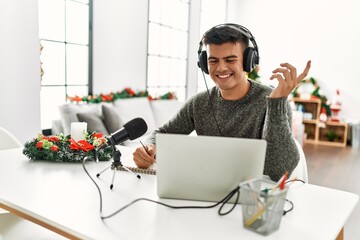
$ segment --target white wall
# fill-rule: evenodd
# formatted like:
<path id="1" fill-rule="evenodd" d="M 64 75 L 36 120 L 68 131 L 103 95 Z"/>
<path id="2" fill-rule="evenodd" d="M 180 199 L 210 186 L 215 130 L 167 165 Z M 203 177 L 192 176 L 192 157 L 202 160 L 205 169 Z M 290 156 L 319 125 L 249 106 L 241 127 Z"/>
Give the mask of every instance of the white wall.
<path id="1" fill-rule="evenodd" d="M 17 0 L 0 0 L 0 86 L 1 90 L 0 107 L 0 126 L 5 128 L 11 132 L 23 143 L 31 139 L 41 132 L 40 123 L 40 50 L 38 36 L 38 17 L 37 0 L 29 0 L 25 1 Z"/>
<path id="2" fill-rule="evenodd" d="M 107 93 L 121 90 L 125 87 L 130 87 L 136 90 L 145 90 L 146 86 L 147 37 L 148 13 L 148 0 L 108 0 L 106 1 L 94 0 L 93 54 L 93 82 L 94 80 L 93 90 L 94 94 Z"/>
<path id="3" fill-rule="evenodd" d="M 357 71 L 360 61 L 360 29 L 357 25 L 360 21 L 360 2 L 355 0 L 303 0 L 299 1 L 279 0 L 229 0 L 229 21 L 235 22 L 248 27 L 256 39 L 258 45 L 261 58 L 260 64 L 262 81 L 266 82 L 270 76 L 272 70 L 278 67 L 280 62 L 288 62 L 298 67 L 298 72 L 302 71 L 308 58 L 312 60 L 312 67 L 309 74 L 317 80 L 323 93 L 330 99 L 337 89 L 339 89 L 343 99 L 343 108 L 340 113 L 341 117 L 360 119 L 360 78 Z"/>

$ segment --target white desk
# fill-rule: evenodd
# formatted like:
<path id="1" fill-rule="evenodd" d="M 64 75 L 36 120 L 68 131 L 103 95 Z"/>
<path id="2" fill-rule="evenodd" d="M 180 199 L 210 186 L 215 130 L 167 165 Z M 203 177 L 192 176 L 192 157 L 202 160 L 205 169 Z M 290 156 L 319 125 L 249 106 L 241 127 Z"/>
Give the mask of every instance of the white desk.
<path id="1" fill-rule="evenodd" d="M 148 202 L 139 202 L 129 208 L 109 219 L 101 220 L 99 216 L 99 197 L 95 186 L 88 177 L 79 163 L 31 162 L 22 154 L 22 149 L 0 151 L 0 206 L 16 214 L 33 221 L 70 238 L 91 239 L 189 239 L 264 239 L 264 237 L 243 228 L 242 223 L 241 205 L 237 206 L 231 213 L 225 216 L 218 216 L 217 209 L 195 209 L 175 210 Z M 290 189 L 287 198 L 294 202 L 294 210 L 283 217 L 279 231 L 273 233 L 266 239 L 300 239 L 334 240 L 351 214 L 358 201 L 358 196 L 354 194 L 309 184 L 304 184 Z M 143 175 L 140 180 L 128 173 L 119 171 L 116 174 L 113 191 L 109 187 L 113 171 L 108 170 L 98 178 L 94 176 L 105 167 L 110 165 L 110 162 L 88 162 L 86 166 L 101 188 L 103 195 L 103 214 L 108 215 L 136 198 L 145 197 L 177 205 L 208 205 L 208 203 L 159 199 L 156 194 L 156 177 L 151 175 Z"/>

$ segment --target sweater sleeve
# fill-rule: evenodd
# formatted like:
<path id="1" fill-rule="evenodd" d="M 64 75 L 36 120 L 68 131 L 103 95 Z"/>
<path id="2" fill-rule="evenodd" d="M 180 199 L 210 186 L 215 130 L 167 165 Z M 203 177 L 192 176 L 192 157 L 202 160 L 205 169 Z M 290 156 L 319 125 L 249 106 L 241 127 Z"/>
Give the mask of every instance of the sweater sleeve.
<path id="1" fill-rule="evenodd" d="M 263 132 L 263 137 L 267 142 L 266 160 L 265 163 L 264 174 L 268 175 L 272 180 L 277 181 L 287 171 L 290 176 L 292 172 L 297 165 L 300 157 L 295 141 L 292 135 L 291 126 L 291 109 L 287 98 L 267 98 L 267 112 Z"/>

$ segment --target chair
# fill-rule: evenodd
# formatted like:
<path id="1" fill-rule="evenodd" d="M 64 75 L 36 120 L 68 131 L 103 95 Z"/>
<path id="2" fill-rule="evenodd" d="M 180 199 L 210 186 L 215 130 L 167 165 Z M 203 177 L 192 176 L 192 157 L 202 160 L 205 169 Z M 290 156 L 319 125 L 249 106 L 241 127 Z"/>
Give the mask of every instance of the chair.
<path id="1" fill-rule="evenodd" d="M 1 127 L 0 128 L 0 150 L 3 150 L 15 148 L 19 148 L 23 146 L 17 138 L 11 133 L 5 129 Z M 7 213 L 8 213 L 7 211 L 0 209 L 0 214 Z"/>
<path id="2" fill-rule="evenodd" d="M 0 239 L 44 239 L 58 239 L 60 240 L 67 239 L 51 231 L 19 217 L 8 212 L 0 208 Z M 4 128 L 0 127 L 0 151 L 15 148 L 19 148 L 23 147 L 20 141 L 11 133 Z M 28 235 L 31 234 L 31 237 Z"/>
<path id="3" fill-rule="evenodd" d="M 23 147 L 23 146 L 19 140 L 11 133 L 5 129 L 1 127 L 0 128 L 0 150 L 4 150 L 9 149 Z"/>
<path id="4" fill-rule="evenodd" d="M 300 159 L 298 163 L 298 164 L 292 173 L 290 177 L 290 179 L 297 178 L 302 180 L 308 183 L 308 173 L 306 160 L 304 152 L 299 142 L 295 139 L 295 142 L 297 146 L 300 155 Z"/>

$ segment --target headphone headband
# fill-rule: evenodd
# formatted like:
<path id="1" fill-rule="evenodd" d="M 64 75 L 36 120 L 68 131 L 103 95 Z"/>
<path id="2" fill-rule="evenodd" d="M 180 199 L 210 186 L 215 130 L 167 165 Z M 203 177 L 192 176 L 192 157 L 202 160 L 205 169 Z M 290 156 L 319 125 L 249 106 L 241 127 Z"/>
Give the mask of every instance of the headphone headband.
<path id="1" fill-rule="evenodd" d="M 243 66 L 245 71 L 247 72 L 251 72 L 254 67 L 259 64 L 259 53 L 257 44 L 251 32 L 245 27 L 238 24 L 230 23 L 226 23 L 224 24 L 220 24 L 213 27 L 204 33 L 204 34 L 201 39 L 199 45 L 198 54 L 199 62 L 198 60 L 198 65 L 202 70 L 204 72 L 207 74 L 209 73 L 207 65 L 207 58 L 206 51 L 202 50 L 203 46 L 203 41 L 208 32 L 216 28 L 228 27 L 235 30 L 239 32 L 249 39 L 254 47 L 247 47 L 247 49 L 245 49 L 244 56 L 244 62 Z"/>
<path id="2" fill-rule="evenodd" d="M 247 37 L 249 39 L 253 39 L 253 37 L 250 31 L 246 28 L 240 25 L 232 23 L 228 23 L 224 24 L 220 24 L 213 27 L 213 28 L 217 28 L 228 27 L 233 29 L 241 33 Z"/>

